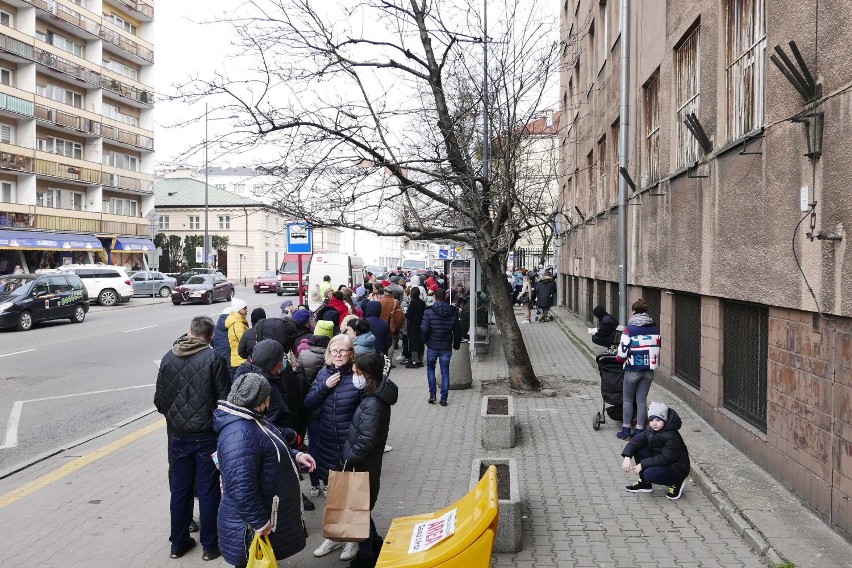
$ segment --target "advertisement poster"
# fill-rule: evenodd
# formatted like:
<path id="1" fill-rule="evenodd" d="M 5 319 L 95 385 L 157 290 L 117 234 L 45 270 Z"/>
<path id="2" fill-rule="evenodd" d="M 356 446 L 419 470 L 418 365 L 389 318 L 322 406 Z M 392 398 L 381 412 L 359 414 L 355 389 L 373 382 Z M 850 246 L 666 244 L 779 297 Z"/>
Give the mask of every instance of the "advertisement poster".
<path id="1" fill-rule="evenodd" d="M 412 536 L 409 549 L 409 554 L 420 552 L 430 549 L 434 545 L 450 536 L 454 533 L 457 511 L 457 509 L 454 509 L 438 518 L 415 525 Z"/>

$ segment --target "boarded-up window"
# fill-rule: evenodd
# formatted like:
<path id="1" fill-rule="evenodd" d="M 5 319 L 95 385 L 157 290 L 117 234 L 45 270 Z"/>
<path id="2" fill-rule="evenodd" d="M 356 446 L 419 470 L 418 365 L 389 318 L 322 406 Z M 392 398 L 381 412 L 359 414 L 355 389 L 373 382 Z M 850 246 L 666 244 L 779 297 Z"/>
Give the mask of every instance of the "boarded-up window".
<path id="1" fill-rule="evenodd" d="M 727 57 L 727 103 L 728 135 L 730 140 L 735 140 L 762 126 L 764 118 L 764 79 L 766 38 L 765 23 L 764 0 L 728 0 L 727 13 L 728 50 Z"/>
<path id="2" fill-rule="evenodd" d="M 659 181 L 659 110 L 658 100 L 659 76 L 657 73 L 648 83 L 645 87 L 644 91 L 645 139 L 645 171 L 646 183 L 649 185 Z"/>
<path id="3" fill-rule="evenodd" d="M 700 89 L 699 40 L 699 28 L 695 28 L 675 51 L 675 80 L 676 131 L 677 135 L 676 160 L 677 168 L 682 168 L 694 164 L 698 159 L 698 143 L 696 138 L 689 132 L 684 123 L 685 118 L 692 113 L 698 114 Z"/>

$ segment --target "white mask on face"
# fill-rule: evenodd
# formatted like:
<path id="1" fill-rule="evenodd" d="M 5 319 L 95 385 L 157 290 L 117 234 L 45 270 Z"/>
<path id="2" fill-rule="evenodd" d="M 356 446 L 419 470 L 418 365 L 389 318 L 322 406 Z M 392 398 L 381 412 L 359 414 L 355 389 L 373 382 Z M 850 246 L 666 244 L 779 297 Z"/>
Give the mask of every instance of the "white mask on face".
<path id="1" fill-rule="evenodd" d="M 367 383 L 366 379 L 363 375 L 357 374 L 353 374 L 352 382 L 355 387 L 360 390 L 364 388 Z"/>

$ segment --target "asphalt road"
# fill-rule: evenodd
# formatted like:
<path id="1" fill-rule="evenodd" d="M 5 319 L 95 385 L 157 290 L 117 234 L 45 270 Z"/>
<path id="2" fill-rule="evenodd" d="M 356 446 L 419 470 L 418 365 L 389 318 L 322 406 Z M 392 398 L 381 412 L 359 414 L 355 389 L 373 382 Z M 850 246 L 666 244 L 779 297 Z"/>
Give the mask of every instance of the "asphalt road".
<path id="1" fill-rule="evenodd" d="M 92 306 L 84 323 L 78 325 L 65 321 L 43 323 L 27 333 L 0 329 L 0 472 L 20 466 L 70 443 L 87 438 L 137 415 L 153 409 L 153 395 L 159 361 L 170 348 L 175 339 L 187 331 L 191 317 L 208 314 L 215 321 L 227 304 L 173 306 L 169 299 L 135 297 L 129 303 L 113 307 Z M 273 294 L 254 294 L 249 288 L 237 287 L 237 296 L 249 302 L 249 311 L 262 306 L 270 316 L 278 315 L 281 298 Z"/>

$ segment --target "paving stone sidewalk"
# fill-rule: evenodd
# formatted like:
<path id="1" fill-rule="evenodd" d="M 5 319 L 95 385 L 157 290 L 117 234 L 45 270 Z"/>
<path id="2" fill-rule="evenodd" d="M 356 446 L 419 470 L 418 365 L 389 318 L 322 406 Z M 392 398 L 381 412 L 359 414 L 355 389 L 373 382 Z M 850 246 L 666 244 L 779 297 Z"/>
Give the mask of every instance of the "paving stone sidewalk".
<path id="1" fill-rule="evenodd" d="M 579 567 L 639 566 L 651 567 L 760 566 L 765 564 L 695 485 L 688 484 L 680 501 L 669 501 L 658 488 L 653 494 L 629 494 L 623 487 L 635 480 L 620 470 L 622 443 L 614 437 L 615 425 L 609 422 L 599 431 L 592 431 L 591 418 L 600 407 L 599 377 L 586 354 L 554 323 L 521 326 L 538 374 L 569 383 L 570 396 L 551 398 L 517 398 L 515 406 L 520 428 L 515 449 L 487 452 L 480 447 L 478 421 L 481 381 L 506 375 L 506 367 L 496 340 L 489 354 L 474 362 L 474 389 L 451 392 L 448 408 L 427 404 L 425 370 L 394 369 L 392 376 L 400 388 L 400 399 L 393 412 L 389 443 L 395 449 L 385 455 L 381 490 L 374 517 L 381 533 L 385 531 L 394 517 L 438 510 L 467 492 L 472 459 L 484 456 L 514 457 L 518 460 L 526 504 L 523 525 L 523 549 L 519 554 L 494 556 L 492 567 L 574 566 Z M 3 507 L 1 497 L 137 429 L 161 419 L 155 414 L 0 481 L 0 566 L 33 565 L 52 567 L 125 566 L 129 567 L 226 566 L 222 560 L 203 563 L 199 547 L 180 560 L 168 559 L 168 490 L 166 480 L 165 431 L 161 428 Z M 305 551 L 281 562 L 282 566 L 343 567 L 336 553 L 317 559 L 311 553 L 321 541 L 322 497 L 315 499 L 317 510 L 305 514 L 310 537 Z"/>

